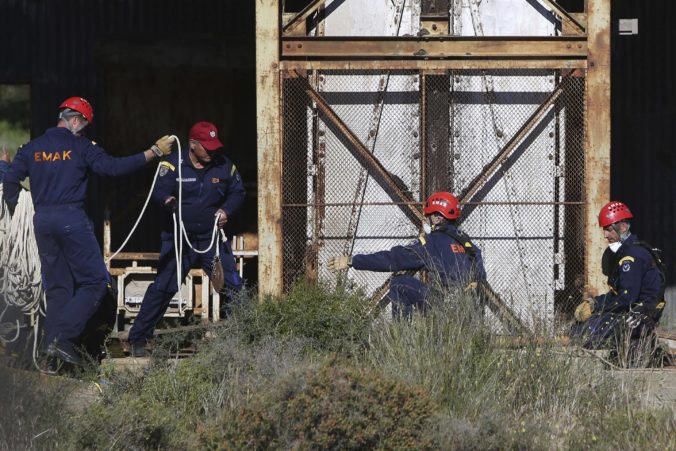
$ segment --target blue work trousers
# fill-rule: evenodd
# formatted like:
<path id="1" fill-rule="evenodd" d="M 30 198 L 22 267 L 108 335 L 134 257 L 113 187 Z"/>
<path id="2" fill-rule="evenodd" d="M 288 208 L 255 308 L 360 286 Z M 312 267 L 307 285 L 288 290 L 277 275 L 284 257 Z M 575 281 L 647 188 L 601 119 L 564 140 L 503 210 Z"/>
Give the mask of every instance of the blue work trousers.
<path id="1" fill-rule="evenodd" d="M 75 343 L 85 328 L 88 321 L 96 311 L 106 292 L 109 278 L 93 229 L 93 224 L 81 206 L 63 206 L 37 207 L 34 217 L 35 235 L 40 257 L 43 286 L 46 294 L 47 306 L 45 325 L 47 344 L 57 342 L 59 347 L 71 353 Z"/>
<path id="2" fill-rule="evenodd" d="M 392 313 L 394 318 L 400 316 L 409 317 L 415 308 L 420 311 L 424 311 L 427 305 L 426 300 L 429 290 L 428 285 L 413 276 L 405 275 L 395 275 L 390 282 L 390 288 L 387 296 L 392 303 Z"/>
<path id="3" fill-rule="evenodd" d="M 129 333 L 129 344 L 144 343 L 153 336 L 154 328 L 161 319 L 169 306 L 173 297 L 178 291 L 178 286 L 176 270 L 177 266 L 173 236 L 163 236 L 158 267 L 158 273 L 156 279 L 148 288 L 143 298 L 140 310 Z M 236 269 L 236 263 L 229 242 L 225 243 L 218 239 L 220 247 L 220 257 L 224 275 L 224 290 L 234 292 L 239 291 L 242 286 L 242 281 Z M 181 282 L 184 280 L 191 267 L 200 266 L 208 275 L 212 274 L 213 259 L 215 254 L 215 245 L 207 253 L 198 253 L 194 251 L 184 242 L 181 269 Z M 190 236 L 192 246 L 199 250 L 206 249 L 210 244 L 211 236 L 202 236 L 198 237 Z"/>
<path id="4" fill-rule="evenodd" d="M 586 322 L 580 323 L 576 323 L 571 330 L 571 336 L 582 340 L 582 347 L 593 349 L 606 348 L 615 348 L 620 341 L 625 337 L 627 333 L 631 333 L 629 339 L 634 340 L 649 336 L 655 328 L 655 322 L 651 318 L 642 315 L 637 317 L 638 321 L 633 328 L 628 326 L 627 322 L 630 317 L 630 313 L 606 313 L 600 312 L 592 315 Z"/>

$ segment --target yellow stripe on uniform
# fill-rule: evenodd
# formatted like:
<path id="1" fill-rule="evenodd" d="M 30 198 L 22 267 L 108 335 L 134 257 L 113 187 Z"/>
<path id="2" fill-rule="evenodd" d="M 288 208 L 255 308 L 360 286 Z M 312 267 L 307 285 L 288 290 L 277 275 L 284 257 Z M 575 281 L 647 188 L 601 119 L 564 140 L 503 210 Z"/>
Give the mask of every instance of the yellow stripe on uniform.
<path id="1" fill-rule="evenodd" d="M 162 161 L 161 163 L 160 161 L 160 166 L 164 166 L 172 170 L 173 171 L 175 171 L 175 166 L 170 163 L 166 161 Z"/>
<path id="2" fill-rule="evenodd" d="M 232 166 L 231 172 L 231 176 L 235 176 L 234 175 L 236 171 L 236 167 L 234 163 Z"/>
<path id="3" fill-rule="evenodd" d="M 424 235 L 422 235 L 419 237 L 419 241 L 423 244 L 421 245 L 425 245 L 426 243 L 426 238 L 425 240 Z"/>
<path id="4" fill-rule="evenodd" d="M 634 257 L 628 256 L 626 256 L 622 258 L 618 263 L 620 266 L 624 263 L 622 262 L 629 261 L 633 262 L 635 261 Z"/>

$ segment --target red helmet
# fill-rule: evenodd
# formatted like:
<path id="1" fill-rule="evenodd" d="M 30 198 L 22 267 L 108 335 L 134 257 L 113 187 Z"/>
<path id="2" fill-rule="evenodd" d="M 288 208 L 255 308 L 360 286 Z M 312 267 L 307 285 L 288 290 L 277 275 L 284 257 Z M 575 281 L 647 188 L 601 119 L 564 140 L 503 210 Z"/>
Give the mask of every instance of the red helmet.
<path id="1" fill-rule="evenodd" d="M 448 219 L 454 219 L 459 217 L 461 212 L 459 206 L 459 201 L 455 196 L 447 192 L 436 192 L 429 196 L 426 202 L 423 210 L 425 215 L 429 215 L 436 212 Z"/>
<path id="2" fill-rule="evenodd" d="M 59 109 L 69 108 L 82 114 L 89 123 L 93 123 L 93 109 L 90 103 L 85 99 L 81 97 L 70 97 L 61 103 Z"/>
<path id="3" fill-rule="evenodd" d="M 633 216 L 627 205 L 621 202 L 612 201 L 606 204 L 601 210 L 598 218 L 600 227 L 606 227 L 610 225 L 624 220 L 633 218 Z"/>

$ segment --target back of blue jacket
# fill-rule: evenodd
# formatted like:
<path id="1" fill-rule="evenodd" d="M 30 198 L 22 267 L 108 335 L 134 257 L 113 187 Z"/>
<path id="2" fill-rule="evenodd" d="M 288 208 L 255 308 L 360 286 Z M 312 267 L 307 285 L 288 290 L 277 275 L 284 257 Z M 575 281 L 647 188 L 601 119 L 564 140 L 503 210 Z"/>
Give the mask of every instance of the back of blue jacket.
<path id="1" fill-rule="evenodd" d="M 113 176 L 127 174 L 144 166 L 146 161 L 142 152 L 128 157 L 114 157 L 109 155 L 100 147 L 84 137 L 73 135 L 67 128 L 55 127 L 47 130 L 44 134 L 21 147 L 5 176 L 3 184 L 4 198 L 11 208 L 15 207 L 21 189 L 19 183 L 29 176 L 33 202 L 36 207 L 78 204 L 84 204 L 86 197 L 88 174 L 90 170 L 96 174 Z"/>
<path id="2" fill-rule="evenodd" d="M 188 233 L 198 235 L 210 233 L 213 229 L 215 214 L 218 209 L 223 209 L 229 217 L 239 209 L 244 202 L 246 193 L 240 176 L 234 164 L 226 157 L 220 154 L 214 155 L 214 160 L 202 170 L 196 170 L 192 164 L 186 149 L 183 156 L 181 170 L 182 200 L 181 211 L 183 223 Z M 152 196 L 155 202 L 162 205 L 168 197 L 179 198 L 179 185 L 178 154 L 174 153 L 169 156 L 161 163 L 159 176 Z M 173 227 L 170 217 L 165 226 L 165 233 L 172 233 Z"/>
<path id="3" fill-rule="evenodd" d="M 370 254 L 360 254 L 352 257 L 352 267 L 357 269 L 383 272 L 409 270 L 425 270 L 434 274 L 434 278 L 438 276 L 441 284 L 448 286 L 459 283 L 464 285 L 475 278 L 484 280 L 486 275 L 480 250 L 472 245 L 468 239 L 464 244 L 453 237 L 460 235 L 454 226 L 447 224 L 436 228 L 430 233 L 423 236 L 408 246 L 396 246 L 389 250 Z M 471 258 L 467 251 L 468 246 L 473 246 L 475 258 Z"/>

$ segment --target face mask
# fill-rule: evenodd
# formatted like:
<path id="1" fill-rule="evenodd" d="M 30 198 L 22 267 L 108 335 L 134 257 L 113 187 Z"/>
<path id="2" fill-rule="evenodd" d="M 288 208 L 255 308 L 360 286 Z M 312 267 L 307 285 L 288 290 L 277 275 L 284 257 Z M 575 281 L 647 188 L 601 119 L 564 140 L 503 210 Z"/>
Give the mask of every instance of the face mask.
<path id="1" fill-rule="evenodd" d="M 614 253 L 616 253 L 619 248 L 621 247 L 622 243 L 620 242 L 613 242 L 615 243 L 610 243 L 608 246 L 610 250 Z"/>
<path id="2" fill-rule="evenodd" d="M 423 227 L 424 233 L 429 234 L 430 234 L 432 230 L 432 226 L 430 224 L 426 223 L 422 225 L 424 226 Z"/>

